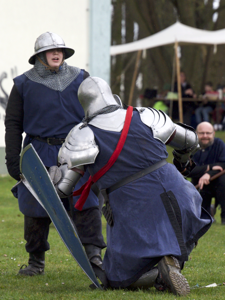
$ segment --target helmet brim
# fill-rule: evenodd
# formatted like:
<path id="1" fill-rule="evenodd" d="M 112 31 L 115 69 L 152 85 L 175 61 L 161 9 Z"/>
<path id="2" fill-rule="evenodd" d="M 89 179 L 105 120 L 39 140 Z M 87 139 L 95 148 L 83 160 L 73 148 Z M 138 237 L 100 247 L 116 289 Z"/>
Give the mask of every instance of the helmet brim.
<path id="1" fill-rule="evenodd" d="M 57 47 L 56 47 L 53 45 L 45 47 L 44 47 L 39 50 L 32 55 L 29 59 L 28 62 L 33 65 L 35 64 L 35 56 L 39 53 L 44 52 L 48 50 L 55 49 L 63 49 L 65 54 L 64 60 L 65 59 L 66 59 L 72 56 L 75 52 L 75 50 L 62 45 L 57 45 Z"/>

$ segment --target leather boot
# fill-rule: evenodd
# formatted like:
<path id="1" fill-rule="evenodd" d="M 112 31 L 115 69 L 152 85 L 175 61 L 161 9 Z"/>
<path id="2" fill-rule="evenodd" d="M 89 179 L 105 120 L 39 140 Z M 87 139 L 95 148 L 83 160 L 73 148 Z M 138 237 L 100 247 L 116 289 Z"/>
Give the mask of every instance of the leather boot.
<path id="1" fill-rule="evenodd" d="M 85 251 L 93 269 L 95 273 L 96 277 L 98 277 L 102 283 L 104 288 L 106 289 L 108 286 L 108 282 L 103 266 L 101 255 L 101 248 L 91 244 L 86 244 L 85 246 L 84 244 Z"/>
<path id="2" fill-rule="evenodd" d="M 158 275 L 158 269 L 156 268 L 151 269 L 153 270 L 148 271 L 148 272 L 143 274 L 139 279 L 128 287 L 128 289 L 147 289 L 153 287 L 156 279 Z"/>
<path id="3" fill-rule="evenodd" d="M 22 265 L 18 273 L 18 275 L 31 276 L 37 275 L 44 274 L 45 260 L 45 252 L 39 252 L 37 253 L 30 253 L 29 255 L 28 266 L 24 265 Z M 25 267 L 25 268 L 22 267 L 26 266 Z"/>
<path id="4" fill-rule="evenodd" d="M 164 289 L 160 289 L 163 291 L 163 290 L 167 289 L 172 293 L 175 295 L 184 296 L 185 296 L 190 293 L 190 288 L 188 283 L 186 279 L 181 273 L 180 269 L 180 265 L 178 261 L 175 257 L 171 256 L 165 256 L 159 261 L 158 265 L 159 275 L 159 281 L 160 279 L 163 287 L 164 285 Z"/>
<path id="5" fill-rule="evenodd" d="M 85 251 L 90 262 L 95 264 L 100 267 L 102 267 L 101 248 L 91 244 L 86 244 L 88 245 L 84 245 Z"/>

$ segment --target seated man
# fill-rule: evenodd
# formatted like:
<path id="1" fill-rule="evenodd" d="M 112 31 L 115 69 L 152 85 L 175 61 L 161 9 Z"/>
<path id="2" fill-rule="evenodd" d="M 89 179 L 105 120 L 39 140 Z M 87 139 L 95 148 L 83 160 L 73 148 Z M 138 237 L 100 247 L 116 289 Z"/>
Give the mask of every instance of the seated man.
<path id="1" fill-rule="evenodd" d="M 222 170 L 225 166 L 225 146 L 224 142 L 220 139 L 215 137 L 215 132 L 213 126 L 207 122 L 203 122 L 198 125 L 196 130 L 201 148 L 192 158 L 197 165 L 189 175 L 192 179 L 192 183 L 195 185 L 199 184 L 200 192 L 203 199 L 202 206 L 210 213 L 211 200 L 214 196 L 216 198 L 217 202 L 221 207 L 221 221 L 224 226 L 225 224 L 225 201 L 224 197 L 225 193 L 225 174 L 210 182 L 210 178 L 217 173 Z"/>
<path id="2" fill-rule="evenodd" d="M 218 102 L 212 114 L 212 118 L 214 123 L 214 129 L 215 131 L 219 130 L 219 131 L 224 129 L 224 125 L 225 109 L 225 105 L 224 101 L 220 103 L 218 105 Z M 222 95 L 220 95 L 221 99 L 225 100 L 225 86 L 223 86 L 222 89 Z"/>
<path id="3" fill-rule="evenodd" d="M 149 108 L 134 108 L 129 106 L 126 110 L 113 95 L 110 88 L 105 81 L 97 77 L 89 77 L 80 86 L 78 92 L 78 98 L 85 112 L 85 119 L 71 130 L 59 153 L 59 161 L 63 176 L 55 185 L 61 197 L 69 194 L 80 177 L 81 170 L 88 169 L 91 175 L 87 183 L 78 193 L 82 193 L 76 205 L 76 209 L 81 209 L 93 181 L 105 196 L 104 214 L 107 220 L 107 248 L 103 263 L 109 286 L 113 288 L 137 288 L 154 286 L 160 290 L 167 289 L 176 295 L 185 295 L 189 293 L 190 288 L 186 279 L 181 273 L 183 266 L 195 244 L 198 240 L 210 227 L 212 220 L 209 214 L 201 209 L 201 196 L 191 183 L 184 179 L 175 166 L 166 162 L 168 156 L 165 143 L 174 147 L 175 162 L 178 168 L 186 174 L 195 166 L 191 164 L 188 157 L 198 149 L 198 140 L 195 132 L 184 125 L 175 125 L 165 113 Z"/>
<path id="4" fill-rule="evenodd" d="M 210 100 L 219 98 L 218 97 L 218 92 L 216 92 L 213 90 L 213 86 L 211 82 L 207 82 L 204 87 L 205 91 L 203 95 L 202 101 L 196 109 L 195 112 L 196 119 L 196 123 L 199 124 L 203 121 L 209 122 L 210 118 L 210 113 L 212 113 L 216 105 L 212 102 L 210 102 Z"/>
<path id="5" fill-rule="evenodd" d="M 187 80 L 186 77 L 185 73 L 182 71 L 180 73 L 180 78 L 181 90 L 182 98 L 196 98 L 196 95 L 193 90 L 192 87 Z M 183 120 L 184 124 L 191 125 L 192 123 L 192 116 L 194 112 L 195 108 L 195 104 L 194 101 L 183 101 Z M 178 101 L 174 101 L 173 106 L 173 119 L 179 119 L 179 114 L 178 116 L 179 111 L 178 106 Z M 178 84 L 177 80 L 174 84 L 174 92 L 177 93 L 178 93 Z"/>

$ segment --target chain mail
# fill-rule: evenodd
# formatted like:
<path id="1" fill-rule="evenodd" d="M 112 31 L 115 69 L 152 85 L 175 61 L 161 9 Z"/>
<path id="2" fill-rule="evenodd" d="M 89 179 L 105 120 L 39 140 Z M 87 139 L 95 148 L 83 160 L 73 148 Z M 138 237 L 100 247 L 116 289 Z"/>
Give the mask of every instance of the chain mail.
<path id="1" fill-rule="evenodd" d="M 44 85 L 51 89 L 58 91 L 62 91 L 66 89 L 70 84 L 72 81 L 76 79 L 80 72 L 80 69 L 76 67 L 68 66 L 66 62 L 64 61 L 62 65 L 60 67 L 58 72 L 53 71 L 48 69 L 37 59 L 36 58 L 34 67 L 28 71 L 24 73 L 29 79 L 33 81 Z M 40 53 L 39 56 L 44 63 L 47 64 L 46 58 L 44 53 Z"/>

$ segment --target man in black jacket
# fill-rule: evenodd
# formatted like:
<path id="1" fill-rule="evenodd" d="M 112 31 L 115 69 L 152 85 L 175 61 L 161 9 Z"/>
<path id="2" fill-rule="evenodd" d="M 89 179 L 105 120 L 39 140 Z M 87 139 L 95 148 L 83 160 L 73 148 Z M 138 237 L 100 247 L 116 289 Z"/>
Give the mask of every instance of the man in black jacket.
<path id="1" fill-rule="evenodd" d="M 200 193 L 203 199 L 202 205 L 210 214 L 211 199 L 215 196 L 217 205 L 220 204 L 221 208 L 221 220 L 223 225 L 225 225 L 225 201 L 224 197 L 225 193 L 225 173 L 212 181 L 210 181 L 211 177 L 216 174 L 220 171 L 222 171 L 225 166 L 225 144 L 220 138 L 215 138 L 215 134 L 213 126 L 208 122 L 201 122 L 197 127 L 197 132 L 201 148 L 202 149 L 193 155 L 193 159 L 196 164 L 196 166 L 193 170 L 189 175 L 192 179 L 192 183 L 195 185 L 199 184 Z"/>

